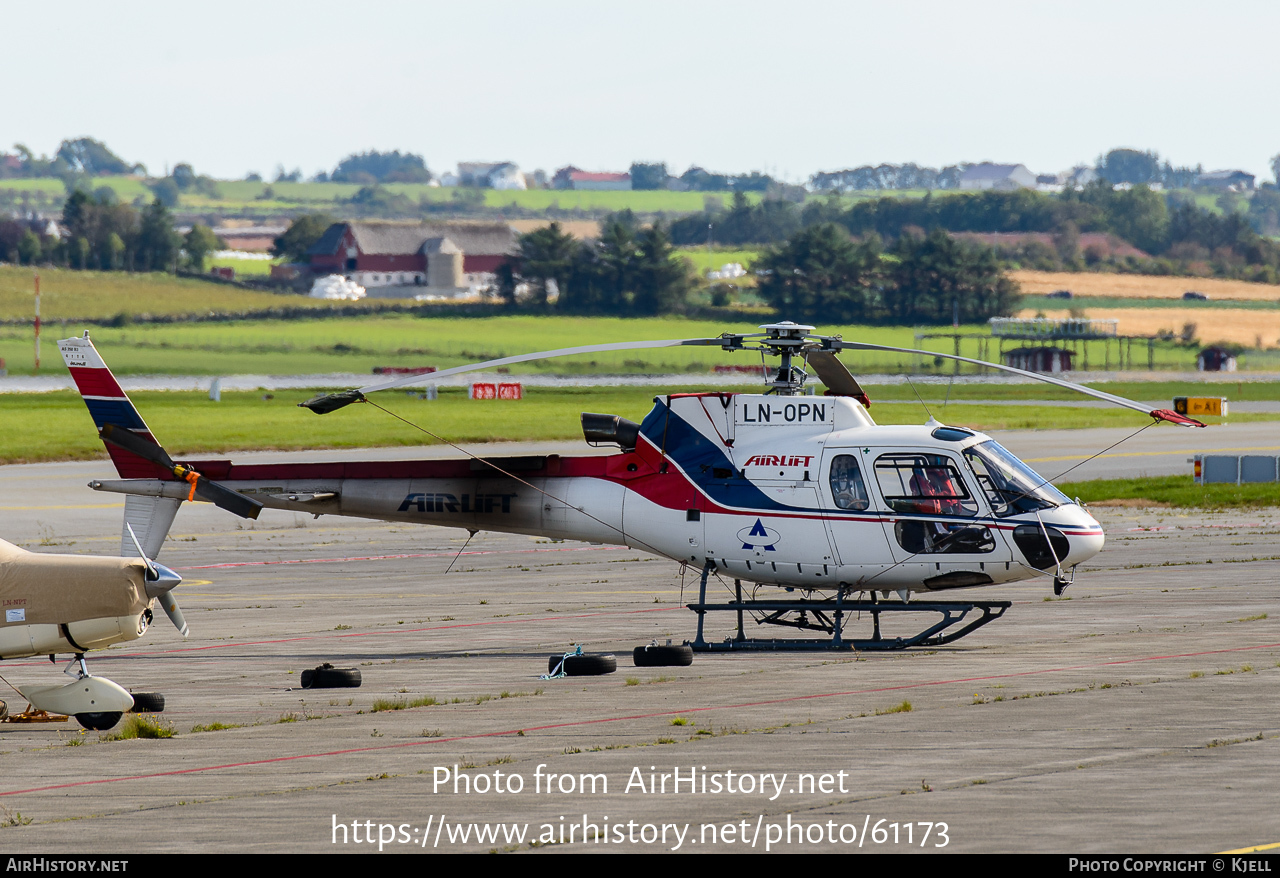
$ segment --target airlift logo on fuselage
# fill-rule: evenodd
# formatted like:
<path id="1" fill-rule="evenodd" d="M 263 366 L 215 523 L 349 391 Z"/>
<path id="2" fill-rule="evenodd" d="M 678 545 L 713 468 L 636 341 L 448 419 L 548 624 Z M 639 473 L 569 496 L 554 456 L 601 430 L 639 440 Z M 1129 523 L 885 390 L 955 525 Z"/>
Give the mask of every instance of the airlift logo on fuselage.
<path id="1" fill-rule="evenodd" d="M 795 455 L 754 455 L 743 465 L 746 467 L 755 466 L 778 467 L 808 467 L 815 456 Z"/>
<path id="2" fill-rule="evenodd" d="M 517 496 L 517 493 L 486 494 L 477 494 L 472 505 L 472 495 L 464 493 L 459 497 L 450 493 L 409 493 L 399 507 L 398 511 L 436 512 L 485 513 L 511 513 L 511 499 Z"/>
<path id="3" fill-rule="evenodd" d="M 737 411 L 739 425 L 803 425 L 832 423 L 834 414 L 834 404 L 827 402 L 786 402 L 769 400 L 764 402 L 741 402 Z"/>

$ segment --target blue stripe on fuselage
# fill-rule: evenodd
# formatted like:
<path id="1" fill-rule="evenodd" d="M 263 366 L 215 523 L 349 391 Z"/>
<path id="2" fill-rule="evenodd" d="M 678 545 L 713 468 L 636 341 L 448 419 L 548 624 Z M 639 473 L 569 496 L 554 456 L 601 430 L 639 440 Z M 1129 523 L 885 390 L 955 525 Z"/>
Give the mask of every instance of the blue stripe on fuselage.
<path id="1" fill-rule="evenodd" d="M 749 481 L 737 476 L 738 469 L 726 454 L 659 399 L 641 424 L 641 432 L 658 449 L 663 449 L 697 487 L 722 506 L 763 510 L 822 512 L 818 509 L 784 505 L 771 498 Z M 725 479 L 714 479 L 713 472 L 715 468 L 727 469 L 735 473 L 733 486 L 725 484 Z"/>

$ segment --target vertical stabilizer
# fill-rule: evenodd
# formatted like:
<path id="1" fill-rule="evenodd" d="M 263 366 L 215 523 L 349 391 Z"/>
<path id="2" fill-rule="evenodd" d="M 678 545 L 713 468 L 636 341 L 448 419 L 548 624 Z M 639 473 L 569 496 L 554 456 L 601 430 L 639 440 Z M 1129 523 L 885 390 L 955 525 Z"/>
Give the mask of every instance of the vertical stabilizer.
<path id="1" fill-rule="evenodd" d="M 86 331 L 85 337 L 65 339 L 58 342 L 60 351 L 98 430 L 109 424 L 119 428 L 124 428 L 154 444 L 159 444 L 126 394 L 91 342 Z M 117 445 L 104 443 L 121 478 L 150 478 L 173 479 L 172 473 L 152 462 Z"/>
<path id="2" fill-rule="evenodd" d="M 134 495 L 126 495 L 120 554 L 123 558 L 136 556 L 137 552 L 129 533 L 131 527 L 148 559 L 156 559 L 182 501 L 177 499 Z"/>

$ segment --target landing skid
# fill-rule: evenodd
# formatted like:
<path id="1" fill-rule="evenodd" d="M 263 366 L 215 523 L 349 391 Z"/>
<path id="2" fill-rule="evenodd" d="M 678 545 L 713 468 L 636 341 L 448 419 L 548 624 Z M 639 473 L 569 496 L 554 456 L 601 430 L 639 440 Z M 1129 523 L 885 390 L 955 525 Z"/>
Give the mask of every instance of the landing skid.
<path id="1" fill-rule="evenodd" d="M 821 599 L 743 600 L 741 581 L 735 580 L 736 600 L 728 603 L 706 603 L 706 578 L 704 574 L 698 602 L 686 605 L 698 615 L 697 637 L 690 645 L 696 652 L 838 650 L 888 651 L 948 644 L 1001 617 L 1012 604 L 1008 601 L 915 601 L 908 603 L 888 603 L 872 600 L 847 600 L 843 591 L 833 598 Z M 883 637 L 880 630 L 881 614 L 935 612 L 941 614 L 941 619 L 911 637 Z M 745 633 L 744 616 L 747 612 L 767 614 L 755 620 L 757 624 L 771 624 L 821 632 L 830 635 L 830 639 L 810 638 L 773 639 L 748 638 Z M 709 643 L 704 638 L 704 624 L 707 613 L 732 612 L 737 613 L 737 633 L 723 642 Z M 871 639 L 848 639 L 843 635 L 849 614 L 871 614 L 873 630 Z M 976 609 L 981 615 L 966 622 L 966 617 Z M 948 633 L 943 633 L 957 625 L 963 626 Z"/>

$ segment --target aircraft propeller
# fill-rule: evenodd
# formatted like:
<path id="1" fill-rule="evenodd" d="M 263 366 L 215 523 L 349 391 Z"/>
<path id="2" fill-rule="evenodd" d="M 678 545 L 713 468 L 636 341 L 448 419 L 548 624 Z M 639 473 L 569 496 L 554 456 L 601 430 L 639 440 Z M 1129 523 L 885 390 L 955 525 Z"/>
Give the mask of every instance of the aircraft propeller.
<path id="1" fill-rule="evenodd" d="M 207 478 L 188 466 L 174 462 L 162 447 L 118 426 L 107 424 L 100 429 L 99 433 L 104 442 L 109 442 L 171 471 L 173 475 L 190 483 L 192 487 L 188 500 L 198 496 L 243 518 L 256 519 L 264 504 L 245 496 Z"/>
<path id="2" fill-rule="evenodd" d="M 182 580 L 181 575 L 147 557 L 130 524 L 126 521 L 126 527 L 138 553 L 146 564 L 145 591 L 148 597 L 158 600 L 172 623 L 185 639 L 189 633 L 189 628 L 177 603 L 171 592 Z"/>

